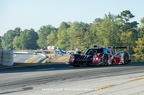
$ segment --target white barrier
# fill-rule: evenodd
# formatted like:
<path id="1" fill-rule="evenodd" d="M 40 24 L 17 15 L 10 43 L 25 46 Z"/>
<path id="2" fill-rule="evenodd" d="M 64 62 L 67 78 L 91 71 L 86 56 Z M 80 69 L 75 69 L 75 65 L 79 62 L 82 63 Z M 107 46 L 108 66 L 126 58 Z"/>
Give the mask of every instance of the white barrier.
<path id="1" fill-rule="evenodd" d="M 46 59 L 46 55 L 42 54 L 39 54 L 43 56 L 43 57 L 35 62 L 35 63 L 39 63 L 45 59 Z"/>
<path id="2" fill-rule="evenodd" d="M 15 54 L 34 54 L 36 52 L 12 52 Z"/>
<path id="3" fill-rule="evenodd" d="M 25 53 L 23 54 L 28 54 L 28 52 L 12 52 L 15 54 L 20 54 L 23 53 L 21 54 Z"/>
<path id="4" fill-rule="evenodd" d="M 12 61 L 14 60 L 13 55 L 13 51 L 11 50 L 4 50 L 2 51 L 1 64 L 4 66 L 12 66 L 14 62 Z"/>

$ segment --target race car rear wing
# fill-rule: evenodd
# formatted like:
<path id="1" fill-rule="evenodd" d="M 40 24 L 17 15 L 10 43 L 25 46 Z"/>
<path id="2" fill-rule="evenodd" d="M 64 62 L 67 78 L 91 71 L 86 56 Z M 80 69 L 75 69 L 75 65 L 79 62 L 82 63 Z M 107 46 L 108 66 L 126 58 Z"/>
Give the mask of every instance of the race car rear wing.
<path id="1" fill-rule="evenodd" d="M 120 48 L 129 50 L 129 46 L 110 46 L 112 47 L 107 47 L 109 48 L 116 49 Z"/>
<path id="2" fill-rule="evenodd" d="M 112 49 L 115 51 L 116 54 L 116 49 L 126 49 L 126 51 L 129 51 L 130 47 L 128 46 L 112 46 L 107 48 Z"/>

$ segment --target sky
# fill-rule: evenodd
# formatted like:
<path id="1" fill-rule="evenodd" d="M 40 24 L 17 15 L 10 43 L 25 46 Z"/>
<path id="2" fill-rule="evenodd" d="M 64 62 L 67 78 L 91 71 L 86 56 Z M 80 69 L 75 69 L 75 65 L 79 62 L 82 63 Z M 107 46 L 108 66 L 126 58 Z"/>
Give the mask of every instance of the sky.
<path id="1" fill-rule="evenodd" d="M 57 28 L 58 27 L 60 26 L 61 22 L 72 22 L 76 21 L 80 22 L 91 23 L 93 22 L 95 18 L 103 18 L 106 13 L 107 15 L 110 11 L 111 14 L 117 15 L 121 13 L 122 11 L 126 10 L 130 10 L 133 15 L 135 15 L 135 17 L 130 21 L 135 21 L 140 22 L 141 18 L 143 18 L 144 16 L 144 0 L 0 0 L 0 36 L 3 36 L 7 31 L 11 29 L 13 30 L 17 27 L 19 27 L 23 30 L 25 29 L 29 29 L 33 28 L 36 31 L 40 29 L 40 27 L 44 26 L 45 25 L 51 25 Z"/>

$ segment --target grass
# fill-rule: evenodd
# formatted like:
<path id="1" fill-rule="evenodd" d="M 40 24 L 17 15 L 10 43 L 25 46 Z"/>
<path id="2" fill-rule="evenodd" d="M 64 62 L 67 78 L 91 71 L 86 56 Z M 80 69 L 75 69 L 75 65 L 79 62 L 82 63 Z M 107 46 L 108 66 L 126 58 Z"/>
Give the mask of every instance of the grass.
<path id="1" fill-rule="evenodd" d="M 41 62 L 43 63 L 48 63 L 50 59 L 51 59 L 55 57 L 55 54 L 47 54 L 46 56 L 48 57 L 46 59 Z"/>
<path id="2" fill-rule="evenodd" d="M 59 58 L 65 56 L 67 57 L 60 62 L 65 62 L 69 60 L 69 55 L 67 54 L 65 55 L 61 56 L 63 55 L 46 55 L 49 57 L 42 62 L 43 63 L 49 63 L 54 62 Z"/>

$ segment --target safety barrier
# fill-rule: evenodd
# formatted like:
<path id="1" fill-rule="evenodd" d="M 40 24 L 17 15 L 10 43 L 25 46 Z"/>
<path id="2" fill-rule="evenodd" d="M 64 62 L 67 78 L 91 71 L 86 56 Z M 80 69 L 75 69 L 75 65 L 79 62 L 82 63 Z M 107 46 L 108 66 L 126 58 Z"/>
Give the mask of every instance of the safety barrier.
<path id="1" fill-rule="evenodd" d="M 35 63 L 39 63 L 43 61 L 45 58 L 46 60 L 46 55 L 42 54 L 40 54 L 40 55 L 44 56 L 35 62 Z"/>
<path id="2" fill-rule="evenodd" d="M 14 62 L 12 61 L 14 60 L 13 55 L 13 51 L 11 50 L 0 50 L 0 65 L 7 66 L 12 66 Z"/>

